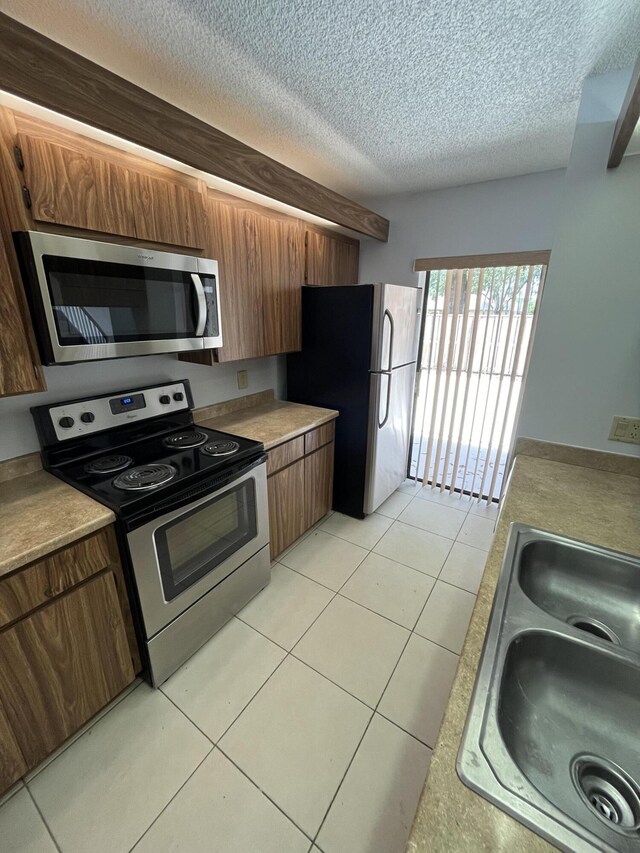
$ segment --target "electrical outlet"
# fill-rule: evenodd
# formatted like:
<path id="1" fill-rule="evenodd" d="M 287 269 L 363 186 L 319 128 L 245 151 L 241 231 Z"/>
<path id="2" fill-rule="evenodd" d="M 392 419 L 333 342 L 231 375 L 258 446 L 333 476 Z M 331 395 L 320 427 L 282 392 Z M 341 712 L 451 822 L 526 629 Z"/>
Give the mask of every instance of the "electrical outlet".
<path id="1" fill-rule="evenodd" d="M 248 370 L 238 370 L 237 373 L 237 385 L 238 389 L 243 390 L 248 388 Z"/>
<path id="2" fill-rule="evenodd" d="M 609 435 L 610 440 L 636 444 L 640 444 L 640 418 L 633 418 L 618 416 L 614 416 L 611 429 Z"/>

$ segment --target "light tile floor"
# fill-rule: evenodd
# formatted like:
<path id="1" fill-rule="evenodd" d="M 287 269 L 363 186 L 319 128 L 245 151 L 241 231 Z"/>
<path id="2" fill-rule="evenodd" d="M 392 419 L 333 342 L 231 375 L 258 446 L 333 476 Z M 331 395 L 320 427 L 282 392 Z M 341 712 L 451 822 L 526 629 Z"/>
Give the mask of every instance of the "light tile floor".
<path id="1" fill-rule="evenodd" d="M 408 481 L 363 523 L 332 512 L 274 563 L 272 583 L 156 692 L 140 682 L 10 794 L 0 806 L 0 849 L 9 853 L 168 853 L 175 850 L 185 853 L 401 853 L 404 848 L 444 711 L 493 534 L 497 510 L 464 498 L 418 488 Z"/>

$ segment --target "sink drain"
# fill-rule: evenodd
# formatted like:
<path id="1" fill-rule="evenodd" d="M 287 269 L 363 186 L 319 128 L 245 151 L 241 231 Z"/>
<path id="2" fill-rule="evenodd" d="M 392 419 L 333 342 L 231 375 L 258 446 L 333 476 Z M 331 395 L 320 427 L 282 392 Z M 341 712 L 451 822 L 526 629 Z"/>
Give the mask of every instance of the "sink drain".
<path id="1" fill-rule="evenodd" d="M 577 616 L 572 616 L 567 619 L 567 623 L 583 631 L 599 638 L 617 645 L 621 644 L 616 634 L 603 623 L 595 619 L 589 617 Z"/>
<path id="2" fill-rule="evenodd" d="M 611 828 L 624 833 L 636 833 L 640 827 L 640 787 L 624 770 L 613 763 L 597 757 L 582 755 L 573 760 L 571 771 L 574 783 L 583 801 L 592 813 Z"/>

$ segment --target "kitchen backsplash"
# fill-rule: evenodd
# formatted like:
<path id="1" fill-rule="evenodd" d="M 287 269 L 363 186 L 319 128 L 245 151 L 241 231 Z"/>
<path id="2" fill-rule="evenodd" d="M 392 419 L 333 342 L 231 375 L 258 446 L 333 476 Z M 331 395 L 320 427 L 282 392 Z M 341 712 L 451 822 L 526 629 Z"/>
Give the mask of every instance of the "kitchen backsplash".
<path id="1" fill-rule="evenodd" d="M 196 408 L 264 390 L 273 389 L 277 398 L 283 395 L 284 361 L 280 356 L 209 366 L 196 365 L 180 361 L 175 356 L 161 355 L 136 358 L 120 359 L 44 368 L 48 388 L 47 392 L 0 399 L 0 460 L 6 459 L 39 450 L 39 445 L 29 407 L 56 401 L 71 399 L 95 393 L 123 390 L 149 384 L 186 378 L 190 380 Z M 237 370 L 247 370 L 249 382 L 246 389 L 239 391 L 237 385 Z"/>

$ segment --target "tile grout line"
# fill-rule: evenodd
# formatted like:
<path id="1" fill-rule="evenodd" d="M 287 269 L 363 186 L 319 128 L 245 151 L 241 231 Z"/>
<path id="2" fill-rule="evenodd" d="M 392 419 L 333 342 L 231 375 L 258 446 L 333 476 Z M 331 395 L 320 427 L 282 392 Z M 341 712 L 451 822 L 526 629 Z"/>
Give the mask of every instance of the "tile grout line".
<path id="1" fill-rule="evenodd" d="M 288 821 L 292 824 L 313 844 L 313 838 L 289 816 L 277 802 L 249 776 L 247 772 L 221 747 L 217 746 L 218 751 L 258 790 Z"/>
<path id="2" fill-rule="evenodd" d="M 186 785 L 202 765 L 216 749 L 215 743 L 211 747 L 187 778 L 160 811 L 149 825 L 129 849 L 129 853 L 131 853 L 158 820 L 165 811 Z M 207 737 L 207 741 L 211 742 Z"/>
<path id="3" fill-rule="evenodd" d="M 62 849 L 58 843 L 33 794 L 28 784 L 24 783 L 24 787 L 27 791 L 29 796 L 49 835 L 58 853 L 62 853 Z"/>
<path id="4" fill-rule="evenodd" d="M 359 749 L 368 731 L 375 716 L 375 710 L 373 710 L 365 728 L 357 744 L 353 754 L 347 765 L 345 770 L 331 799 L 313 839 L 313 844 L 315 844 L 331 809 L 338 795 L 344 781 L 355 759 Z"/>

